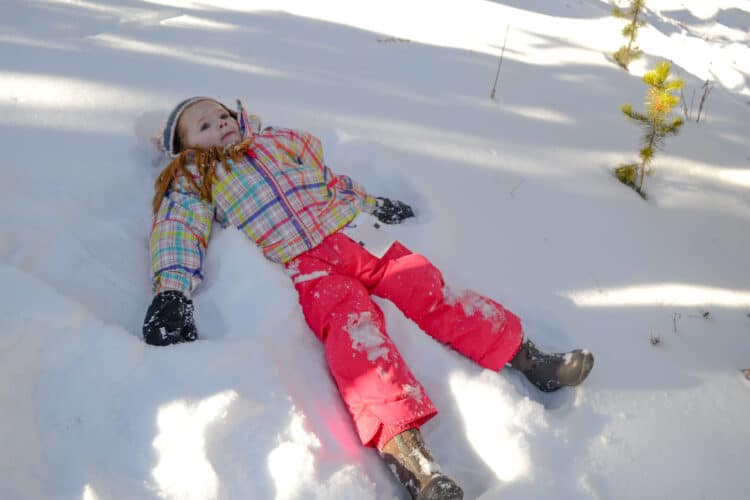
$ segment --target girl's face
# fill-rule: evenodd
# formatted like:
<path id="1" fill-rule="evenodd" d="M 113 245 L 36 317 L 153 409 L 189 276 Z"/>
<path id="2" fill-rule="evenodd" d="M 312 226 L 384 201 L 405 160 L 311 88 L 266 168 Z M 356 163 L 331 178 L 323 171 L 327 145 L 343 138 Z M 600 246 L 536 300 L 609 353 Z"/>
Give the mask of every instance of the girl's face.
<path id="1" fill-rule="evenodd" d="M 181 114 L 178 126 L 178 131 L 184 147 L 194 147 L 208 148 L 213 146 L 224 147 L 237 143 L 241 138 L 238 123 L 221 104 L 211 100 L 203 100 L 191 105 Z"/>

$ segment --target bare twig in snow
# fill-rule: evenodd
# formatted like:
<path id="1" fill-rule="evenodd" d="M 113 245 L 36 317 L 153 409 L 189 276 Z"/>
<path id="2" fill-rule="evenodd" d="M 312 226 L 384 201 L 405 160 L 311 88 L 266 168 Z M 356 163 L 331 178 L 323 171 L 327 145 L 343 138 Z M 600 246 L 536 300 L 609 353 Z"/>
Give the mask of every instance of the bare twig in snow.
<path id="1" fill-rule="evenodd" d="M 496 89 L 499 78 L 500 73 L 504 55 L 504 51 L 506 46 L 509 28 L 509 25 L 506 25 L 506 30 L 503 44 L 502 48 L 495 80 L 491 94 L 491 99 L 495 100 Z"/>
<path id="2" fill-rule="evenodd" d="M 698 113 L 696 119 L 696 123 L 700 122 L 701 115 L 703 111 L 705 103 L 713 88 L 713 83 L 708 80 L 707 79 L 704 83 L 702 88 L 703 90 L 699 105 Z"/>
<path id="3" fill-rule="evenodd" d="M 521 181 L 514 186 L 514 187 L 509 193 L 509 194 L 513 198 L 516 191 L 525 181 L 525 179 L 521 179 Z"/>

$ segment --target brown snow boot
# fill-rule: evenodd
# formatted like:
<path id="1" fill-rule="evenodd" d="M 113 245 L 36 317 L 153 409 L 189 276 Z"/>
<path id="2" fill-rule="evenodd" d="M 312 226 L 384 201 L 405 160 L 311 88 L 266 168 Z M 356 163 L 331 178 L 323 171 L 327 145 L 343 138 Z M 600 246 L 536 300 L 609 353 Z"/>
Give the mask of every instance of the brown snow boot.
<path id="1" fill-rule="evenodd" d="M 544 392 L 553 392 L 564 386 L 577 386 L 587 377 L 593 366 L 594 362 L 593 356 L 589 351 L 579 349 L 566 353 L 546 353 L 540 350 L 529 340 L 525 340 L 518 353 L 511 362 L 512 367 L 522 372 L 530 382 Z"/>
<path id="2" fill-rule="evenodd" d="M 438 467 L 426 446 L 420 433 L 419 429 L 410 429 L 395 436 L 386 444 L 380 453 L 394 474 L 409 492 L 412 498 L 418 500 L 463 500 L 463 491 L 452 479 L 440 472 Z"/>

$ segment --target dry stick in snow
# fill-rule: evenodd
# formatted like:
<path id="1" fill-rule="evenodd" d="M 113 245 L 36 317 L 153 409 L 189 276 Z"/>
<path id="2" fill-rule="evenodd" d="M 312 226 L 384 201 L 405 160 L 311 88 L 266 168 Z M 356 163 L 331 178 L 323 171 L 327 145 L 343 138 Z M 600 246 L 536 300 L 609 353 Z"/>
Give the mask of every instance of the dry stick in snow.
<path id="1" fill-rule="evenodd" d="M 684 94 L 684 88 L 680 90 L 680 104 L 682 108 L 686 121 L 691 121 L 691 113 L 693 108 L 693 104 L 695 96 L 695 89 L 692 89 L 691 99 L 689 107 L 687 101 Z"/>
<path id="2" fill-rule="evenodd" d="M 694 108 L 696 93 L 696 89 L 692 89 L 690 102 L 688 103 L 683 91 L 683 89 L 680 89 L 680 103 L 685 117 L 687 121 L 691 121 Z M 706 101 L 712 90 L 714 85 L 708 78 L 703 84 L 701 88 L 702 92 L 699 103 L 697 115 L 695 122 L 699 124 L 703 112 Z"/>
<path id="3" fill-rule="evenodd" d="M 707 79 L 703 85 L 703 92 L 700 101 L 699 108 L 696 120 L 696 123 L 699 123 L 704 106 L 705 102 L 713 87 L 713 83 L 709 82 Z"/>
<path id="4" fill-rule="evenodd" d="M 524 183 L 525 179 L 521 179 L 521 181 L 515 185 L 511 191 L 509 193 L 510 196 L 513 197 L 517 189 Z"/>
<path id="5" fill-rule="evenodd" d="M 504 52 L 506 45 L 508 34 L 509 29 L 509 25 L 506 25 L 506 30 L 500 58 L 495 80 L 491 94 L 491 99 L 494 100 L 496 92 L 496 87 L 499 79 L 499 75 L 501 70 L 501 66 L 503 61 Z"/>

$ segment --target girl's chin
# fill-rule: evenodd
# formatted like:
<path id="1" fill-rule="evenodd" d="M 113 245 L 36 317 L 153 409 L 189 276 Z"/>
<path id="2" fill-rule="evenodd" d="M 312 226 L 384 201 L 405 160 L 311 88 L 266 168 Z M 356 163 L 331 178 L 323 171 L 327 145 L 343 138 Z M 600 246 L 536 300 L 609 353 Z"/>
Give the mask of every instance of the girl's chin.
<path id="1" fill-rule="evenodd" d="M 239 142 L 239 134 L 235 133 L 233 133 L 226 138 L 222 140 L 222 146 L 226 147 L 227 146 L 233 145 Z"/>

